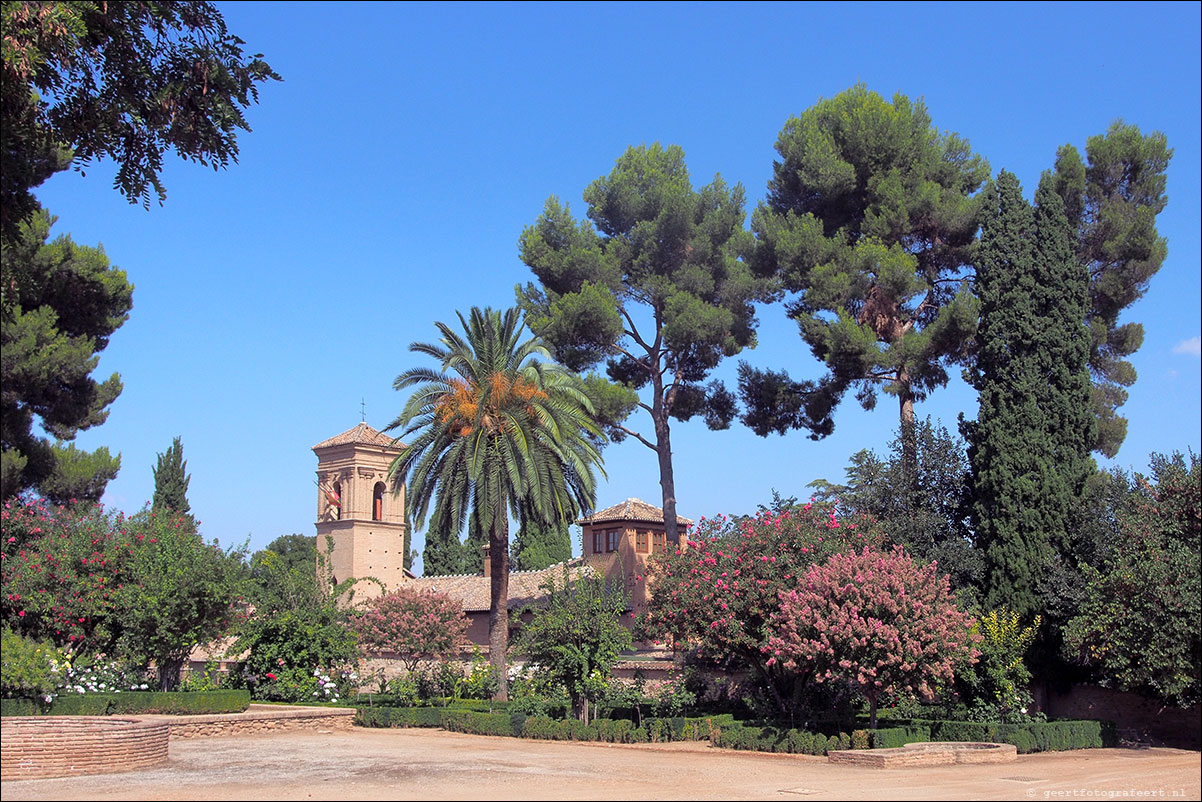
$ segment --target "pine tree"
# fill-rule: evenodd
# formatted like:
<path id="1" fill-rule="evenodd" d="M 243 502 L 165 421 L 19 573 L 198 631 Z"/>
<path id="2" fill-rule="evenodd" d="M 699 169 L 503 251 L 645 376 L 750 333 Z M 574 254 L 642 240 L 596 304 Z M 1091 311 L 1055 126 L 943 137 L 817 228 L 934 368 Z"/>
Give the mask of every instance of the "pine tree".
<path id="1" fill-rule="evenodd" d="M 190 506 L 186 496 L 190 477 L 186 472 L 186 463 L 183 459 L 181 438 L 176 436 L 172 445 L 165 453 L 157 455 L 157 462 L 154 471 L 155 489 L 152 502 L 152 511 L 160 514 L 168 512 L 186 516 L 190 514 Z"/>
<path id="2" fill-rule="evenodd" d="M 1156 230 L 1155 218 L 1167 205 L 1165 174 L 1173 153 L 1163 133 L 1142 134 L 1139 127 L 1116 121 L 1105 134 L 1088 139 L 1085 160 L 1072 144 L 1058 150 L 1054 171 L 1045 180 L 1062 197 L 1070 225 L 1072 242 L 1077 262 L 1088 273 L 1088 297 L 1084 319 L 1090 329 L 1089 364 L 1093 381 L 1093 406 L 1097 423 L 1094 450 L 1113 458 L 1126 437 L 1127 420 L 1116 411 L 1128 399 L 1126 389 L 1137 379 L 1133 365 L 1126 359 L 1142 345 L 1144 330 L 1140 322 L 1119 322 L 1119 317 L 1146 292 L 1151 277 L 1159 271 L 1167 254 L 1167 242 Z"/>
<path id="3" fill-rule="evenodd" d="M 1088 455 L 1095 438 L 1090 401 L 1087 331 L 1083 322 L 1087 299 L 1087 277 L 1072 257 L 1068 224 L 1060 200 L 1045 180 L 1037 194 L 1038 207 L 1032 212 L 1014 175 L 1003 171 L 992 189 L 978 257 L 976 288 L 981 304 L 977 362 L 967 377 L 980 394 L 979 420 L 966 426 L 973 469 L 973 515 L 978 545 L 984 550 L 986 603 L 991 607 L 1006 606 L 1024 616 L 1037 614 L 1041 610 L 1040 592 L 1051 563 L 1068 548 L 1071 512 L 1093 467 Z"/>

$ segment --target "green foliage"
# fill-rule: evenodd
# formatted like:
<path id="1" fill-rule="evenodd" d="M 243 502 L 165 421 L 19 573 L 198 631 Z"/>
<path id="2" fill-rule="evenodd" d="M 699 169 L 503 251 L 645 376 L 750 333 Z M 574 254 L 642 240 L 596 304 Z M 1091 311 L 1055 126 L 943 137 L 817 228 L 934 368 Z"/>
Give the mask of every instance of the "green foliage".
<path id="1" fill-rule="evenodd" d="M 190 515 L 190 505 L 186 496 L 190 478 L 186 471 L 186 463 L 183 459 L 181 437 L 175 437 L 172 445 L 165 453 L 157 455 L 157 461 L 153 472 L 155 489 L 152 501 L 152 510 L 157 514 L 161 515 L 174 513 L 183 516 Z"/>
<path id="2" fill-rule="evenodd" d="M 904 544 L 915 558 L 924 561 L 937 561 L 941 570 L 949 574 L 954 590 L 974 592 L 982 579 L 983 567 L 980 553 L 973 548 L 968 503 L 969 466 L 963 440 L 927 418 L 916 422 L 914 430 L 916 469 L 911 494 L 899 493 L 897 488 L 905 486 L 903 458 L 904 445 L 900 434 L 892 441 L 888 455 L 883 459 L 870 449 L 852 454 L 844 483 L 836 485 L 821 479 L 811 483 L 817 502 L 837 502 L 847 511 L 873 517 L 890 542 Z"/>
<path id="3" fill-rule="evenodd" d="M 327 594 L 317 583 L 318 558 L 316 536 L 294 534 L 277 537 L 264 549 L 254 553 L 250 560 L 250 580 L 248 588 L 249 599 L 259 612 L 303 609 L 321 603 Z"/>
<path id="4" fill-rule="evenodd" d="M 487 535 L 490 551 L 490 657 L 497 670 L 499 699 L 507 698 L 508 609 L 507 604 L 509 568 L 508 515 L 520 516 L 523 504 L 542 521 L 565 520 L 591 507 L 595 501 L 594 468 L 602 462 L 594 439 L 601 434 L 591 415 L 591 404 L 578 377 L 549 360 L 549 353 L 537 338 L 525 339 L 519 310 L 472 309 L 468 318 L 458 315 L 464 335 L 439 322 L 440 344 L 414 343 L 409 350 L 437 359 L 440 369 L 413 368 L 396 377 L 395 389 L 415 388 L 400 415 L 390 424 L 408 443 L 392 464 L 389 475 L 395 487 L 404 484 L 416 527 L 423 528 L 433 501 L 432 530 L 455 540 L 465 525 Z"/>
<path id="5" fill-rule="evenodd" d="M 249 652 L 242 665 L 242 673 L 230 679 L 248 688 L 260 699 L 294 702 L 311 701 L 325 689 L 317 687 L 320 671 L 328 668 L 340 674 L 346 667 L 356 665 L 358 657 L 356 635 L 345 623 L 345 616 L 332 600 L 323 605 L 253 616 L 241 625 L 239 639 L 231 648 L 231 653 Z"/>
<path id="6" fill-rule="evenodd" d="M 1136 474 L 1127 507 L 1121 513 L 1120 526 L 1121 538 L 1113 552 L 1099 568 L 1085 565 L 1086 595 L 1077 616 L 1070 620 L 1064 632 L 1065 652 L 1072 660 L 1094 668 L 1103 685 L 1146 693 L 1165 702 L 1187 707 L 1198 702 L 1202 664 L 1202 638 L 1197 625 L 1202 612 L 1202 569 L 1199 548 L 1202 525 L 1202 475 L 1196 454 L 1189 454 L 1189 467 L 1179 452 L 1170 457 L 1152 454 L 1150 478 Z"/>
<path id="7" fill-rule="evenodd" d="M 1074 513 L 1094 467 L 1089 454 L 1094 439 L 1092 418 L 1089 413 L 1088 333 L 1084 325 L 1088 275 L 1072 258 L 1061 200 L 1044 182 L 1037 194 L 1037 206 L 1033 214 L 1014 175 L 1003 171 L 987 195 L 987 214 L 982 231 L 976 287 L 981 303 L 976 363 L 966 376 L 981 395 L 978 421 L 966 425 L 973 471 L 973 516 L 978 545 L 985 552 L 986 605 L 1008 607 L 1023 617 L 1041 611 L 1040 593 L 1056 560 L 1069 551 Z"/>
<path id="8" fill-rule="evenodd" d="M 0 696 L 6 699 L 18 697 L 31 699 L 44 698 L 48 700 L 57 689 L 61 680 L 61 666 L 63 659 L 58 649 L 51 644 L 25 638 L 14 632 L 6 624 L 2 631 L 2 644 L 0 648 Z"/>
<path id="9" fill-rule="evenodd" d="M 701 384 L 722 359 L 754 345 L 754 302 L 767 299 L 767 285 L 753 277 L 741 258 L 750 244 L 744 228 L 744 188 L 727 186 L 721 177 L 694 191 L 681 148 L 656 144 L 628 148 L 609 175 L 592 182 L 583 193 L 591 222 L 574 220 L 569 207 L 550 197 L 537 221 L 521 233 L 520 255 L 539 283 L 517 288 L 518 300 L 533 330 L 553 347 L 556 358 L 575 371 L 605 365 L 610 387 L 595 373 L 588 378 L 596 413 L 614 441 L 630 435 L 657 453 L 669 539 L 676 540 L 676 513 L 669 422 L 701 415 L 711 429 L 726 428 L 734 414 L 733 397 L 717 382 Z M 638 405 L 650 412 L 654 435 L 647 438 L 623 423 Z M 641 404 L 635 392 L 647 391 Z"/>
<path id="10" fill-rule="evenodd" d="M 514 570 L 527 571 L 541 570 L 555 564 L 570 561 L 572 554 L 571 539 L 569 531 L 570 521 L 544 522 L 524 503 L 519 521 L 520 528 L 514 540 L 512 557 Z"/>
<path id="11" fill-rule="evenodd" d="M 1167 204 L 1165 173 L 1173 153 L 1163 133 L 1142 134 L 1137 126 L 1124 124 L 1121 120 L 1113 123 L 1105 134 L 1088 138 L 1085 161 L 1071 144 L 1058 149 L 1055 166 L 1045 179 L 1062 199 L 1074 239 L 1075 260 L 1089 274 L 1089 299 L 1084 319 L 1089 329 L 1089 365 L 1093 380 L 1092 405 L 1097 422 L 1096 437 L 1090 448 L 1113 458 L 1126 436 L 1127 420 L 1115 412 L 1128 399 L 1126 390 L 1136 379 L 1135 369 L 1127 359 L 1142 345 L 1144 330 L 1139 322 L 1118 323 L 1119 316 L 1145 294 L 1151 277 L 1158 272 L 1167 254 L 1166 240 L 1158 234 L 1154 220 Z"/>
<path id="12" fill-rule="evenodd" d="M 938 132 L 923 105 L 899 94 L 890 103 L 860 84 L 787 120 L 775 145 L 779 155 L 766 198 L 751 219 L 757 243 L 752 264 L 760 275 L 774 276 L 793 297 L 785 311 L 798 323 L 801 337 L 829 372 L 820 382 L 794 382 L 786 374 L 740 366 L 740 394 L 747 408 L 743 421 L 760 435 L 804 427 L 817 440 L 833 431 L 832 411 L 850 387 L 866 410 L 874 407 L 878 387 L 899 400 L 907 476 L 911 475 L 913 404 L 948 382 L 947 364 L 962 358 L 976 324 L 977 308 L 966 278 L 978 223 L 979 198 L 973 195 L 988 176 L 988 165 L 956 134 Z"/>
<path id="13" fill-rule="evenodd" d="M 245 547 L 223 551 L 217 542 L 206 543 L 196 531 L 191 518 L 179 514 L 168 516 L 143 511 L 128 521 L 130 529 L 144 533 L 143 547 L 135 550 L 127 581 L 119 591 L 122 636 L 117 644 L 121 653 L 142 666 L 153 660 L 158 669 L 161 690 L 173 690 L 178 683 L 180 669 L 194 646 L 209 642 L 226 634 L 234 620 L 235 603 L 241 600 L 245 582 Z"/>
<path id="14" fill-rule="evenodd" d="M 917 726 L 881 727 L 875 730 L 870 731 L 871 748 L 898 748 L 908 743 L 927 742 L 931 740 L 929 727 Z"/>
<path id="15" fill-rule="evenodd" d="M 203 692 L 163 692 L 133 691 L 79 695 L 62 695 L 47 705 L 30 704 L 11 708 L 6 704 L 3 715 L 48 715 L 57 716 L 142 715 L 149 714 L 182 715 L 217 714 L 244 712 L 250 705 L 250 694 L 245 690 L 215 690 Z M 4 699 L 6 703 L 12 701 L 27 701 Z"/>
<path id="16" fill-rule="evenodd" d="M 4 239 L 36 204 L 28 193 L 47 176 L 38 166 L 60 147 L 70 149 L 79 165 L 107 157 L 119 164 L 115 185 L 132 202 L 149 203 L 151 187 L 161 203 L 167 193 L 159 178 L 164 151 L 173 150 L 185 159 L 218 168 L 238 159 L 237 129 L 250 130 L 242 112 L 258 99 L 258 84 L 278 77 L 259 56 L 244 57 L 242 40 L 228 31 L 222 16 L 213 3 L 123 2 L 4 2 L 3 11 L 2 121 L 4 186 L 1 201 Z"/>
<path id="17" fill-rule="evenodd" d="M 971 672 L 962 672 L 958 678 L 964 683 L 960 693 L 962 701 L 974 709 L 974 719 L 1002 722 L 1027 721 L 1035 706 L 1029 690 L 1032 675 L 1023 661 L 1026 653 L 1036 639 L 1042 618 L 1037 615 L 1029 626 L 1021 626 L 1018 614 L 1002 608 L 990 611 L 977 619 L 975 631 L 981 638 L 977 645 L 980 654 Z"/>
<path id="18" fill-rule="evenodd" d="M 116 475 L 121 462 L 102 449 L 88 454 L 62 442 L 73 439 L 77 432 L 103 423 L 122 386 L 117 373 L 98 383 L 91 375 L 112 333 L 124 323 L 132 305 L 132 288 L 122 270 L 111 267 L 103 249 L 77 245 L 65 234 L 47 243 L 53 220 L 41 211 L 19 226 L 19 236 L 4 245 L 0 258 L 2 268 L 0 338 L 4 355 L 0 399 L 2 450 L 0 493 L 5 501 L 26 489 L 37 488 L 56 503 L 98 500 L 108 480 Z M 35 420 L 56 442 L 34 434 Z"/>
<path id="19" fill-rule="evenodd" d="M 570 697 L 574 713 L 584 722 L 588 723 L 588 704 L 597 702 L 604 693 L 613 666 L 622 652 L 633 645 L 630 630 L 620 622 L 627 610 L 628 598 L 623 589 L 608 584 L 603 577 L 592 575 L 571 578 L 565 566 L 562 584 L 557 586 L 552 576 L 544 586 L 547 601 L 534 612 L 533 619 L 522 627 L 515 646 L 535 667 L 535 676 L 547 683 L 563 687 Z"/>

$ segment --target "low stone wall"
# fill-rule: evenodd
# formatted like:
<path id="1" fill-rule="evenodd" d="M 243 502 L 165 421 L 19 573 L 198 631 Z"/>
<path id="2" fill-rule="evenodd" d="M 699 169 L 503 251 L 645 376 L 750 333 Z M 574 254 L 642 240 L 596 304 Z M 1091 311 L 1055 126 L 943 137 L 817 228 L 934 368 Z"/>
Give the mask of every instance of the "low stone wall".
<path id="1" fill-rule="evenodd" d="M 0 779 L 11 780 L 68 776 L 122 771 L 153 766 L 165 762 L 168 757 L 169 729 L 165 723 L 128 718 L 57 716 L 53 717 L 8 717 L 0 721 Z"/>
<path id="2" fill-rule="evenodd" d="M 261 705 L 252 704 L 246 711 L 240 713 L 180 716 L 142 716 L 141 719 L 161 722 L 169 727 L 171 738 L 186 739 L 240 735 L 283 730 L 348 731 L 352 729 L 355 710 L 350 708 L 326 708 Z"/>
<path id="3" fill-rule="evenodd" d="M 1007 744 L 964 742 L 922 742 L 908 744 L 898 748 L 863 750 L 842 750 L 830 752 L 828 756 L 829 762 L 881 768 L 940 766 L 956 764 L 972 764 L 1013 762 L 1018 758 L 1015 745 Z"/>

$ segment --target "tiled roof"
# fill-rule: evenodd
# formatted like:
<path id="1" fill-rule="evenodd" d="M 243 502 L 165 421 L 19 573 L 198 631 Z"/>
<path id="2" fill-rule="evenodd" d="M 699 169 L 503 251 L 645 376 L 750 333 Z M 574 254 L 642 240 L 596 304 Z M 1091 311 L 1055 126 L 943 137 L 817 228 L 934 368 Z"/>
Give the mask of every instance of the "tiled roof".
<path id="1" fill-rule="evenodd" d="M 361 444 L 379 446 L 391 448 L 402 448 L 403 444 L 395 442 L 393 438 L 378 431 L 364 422 L 362 422 L 354 427 L 342 433 L 321 442 L 313 446 L 313 450 L 335 446 L 354 444 Z"/>
<path id="2" fill-rule="evenodd" d="M 480 575 L 451 575 L 416 578 L 413 582 L 416 587 L 423 590 L 429 589 L 461 600 L 465 612 L 489 611 L 491 578 Z M 508 609 L 512 611 L 536 602 L 546 595 L 542 586 L 551 578 L 558 584 L 562 582 L 565 563 L 560 563 L 539 571 L 521 572 L 511 572 L 509 576 Z M 578 559 L 567 563 L 570 578 L 575 579 L 593 570 Z"/>
<path id="3" fill-rule="evenodd" d="M 662 509 L 636 498 L 629 498 L 623 502 L 592 514 L 578 521 L 579 524 L 615 521 L 640 521 L 661 523 L 665 521 Z M 677 524 L 691 525 L 694 521 L 677 515 Z"/>

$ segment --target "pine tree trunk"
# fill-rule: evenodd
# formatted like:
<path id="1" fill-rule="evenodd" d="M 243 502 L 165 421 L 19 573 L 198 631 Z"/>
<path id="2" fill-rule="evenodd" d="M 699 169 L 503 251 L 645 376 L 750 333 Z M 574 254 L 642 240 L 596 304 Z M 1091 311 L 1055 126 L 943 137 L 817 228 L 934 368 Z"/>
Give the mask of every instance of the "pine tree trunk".
<path id="1" fill-rule="evenodd" d="M 652 384 L 654 396 L 652 414 L 656 440 L 656 453 L 658 458 L 666 539 L 669 544 L 679 544 L 679 537 L 677 525 L 676 502 L 668 415 L 671 401 L 664 399 L 662 377 L 655 373 Z"/>
<path id="2" fill-rule="evenodd" d="M 903 491 L 907 511 L 915 507 L 915 498 L 917 494 L 918 474 L 917 438 L 915 422 L 913 390 L 907 372 L 903 370 L 898 376 L 900 417 L 900 434 L 902 446 L 902 455 Z"/>
<path id="3" fill-rule="evenodd" d="M 498 689 L 494 697 L 497 701 L 508 701 L 507 651 L 508 645 L 508 614 L 507 605 L 509 574 L 508 533 L 508 518 L 503 509 L 495 518 L 491 529 L 490 546 L 490 605 L 489 628 L 490 663 L 497 671 Z"/>

